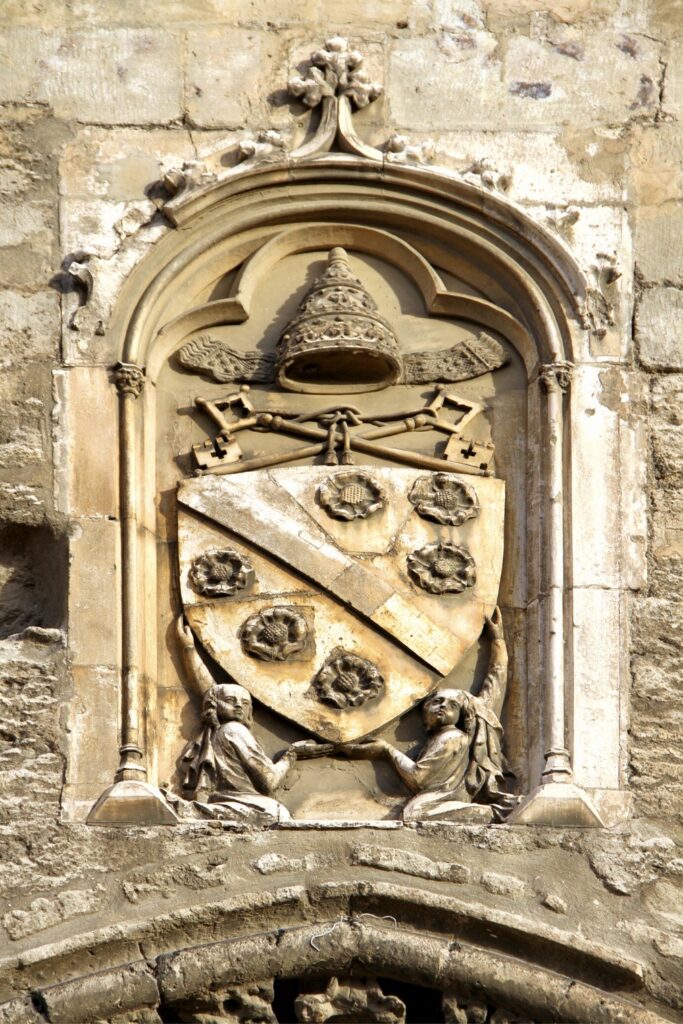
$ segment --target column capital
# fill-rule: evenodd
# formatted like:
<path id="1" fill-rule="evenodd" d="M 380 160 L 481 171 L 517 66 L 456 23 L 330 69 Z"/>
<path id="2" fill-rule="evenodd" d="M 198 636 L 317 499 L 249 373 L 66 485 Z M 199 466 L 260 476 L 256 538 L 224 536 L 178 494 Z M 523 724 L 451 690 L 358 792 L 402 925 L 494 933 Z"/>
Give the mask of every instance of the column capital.
<path id="1" fill-rule="evenodd" d="M 573 367 L 573 363 L 566 361 L 558 361 L 548 364 L 542 364 L 539 368 L 539 383 L 544 392 L 559 391 L 563 393 L 568 390 L 571 378 Z"/>
<path id="2" fill-rule="evenodd" d="M 143 389 L 145 382 L 145 372 L 143 368 L 135 364 L 119 362 L 114 367 L 113 381 L 120 395 L 131 395 L 135 398 L 139 397 Z"/>

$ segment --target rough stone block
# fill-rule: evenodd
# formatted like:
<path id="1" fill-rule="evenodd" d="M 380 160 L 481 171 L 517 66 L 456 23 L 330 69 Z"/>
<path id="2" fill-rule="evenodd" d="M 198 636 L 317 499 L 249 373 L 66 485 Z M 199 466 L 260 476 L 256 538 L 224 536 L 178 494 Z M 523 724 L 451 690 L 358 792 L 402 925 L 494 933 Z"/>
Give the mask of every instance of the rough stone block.
<path id="1" fill-rule="evenodd" d="M 628 185 L 634 204 L 655 207 L 664 203 L 683 199 L 683 139 L 677 123 L 658 122 L 654 124 L 644 124 L 635 128 L 629 154 Z"/>
<path id="2" fill-rule="evenodd" d="M 115 1006 L 119 1013 L 158 1005 L 158 990 L 152 973 L 144 961 L 58 984 L 41 990 L 40 997 L 53 1024 L 73 1024 L 74 1020 L 91 1021 L 110 1016 L 111 1008 Z"/>
<path id="3" fill-rule="evenodd" d="M 53 233 L 56 226 L 53 205 L 42 201 L 18 203 L 14 200 L 0 202 L 0 284 L 10 287 L 34 288 L 50 279 L 53 263 Z"/>
<path id="4" fill-rule="evenodd" d="M 683 374 L 677 373 L 672 373 L 652 379 L 651 410 L 653 415 L 652 422 L 655 427 L 664 426 L 683 426 Z"/>
<path id="5" fill-rule="evenodd" d="M 0 484 L 0 522 L 31 526 L 39 525 L 45 522 L 47 515 L 47 508 L 45 492 L 43 487 L 29 484 L 4 482 Z"/>
<path id="6" fill-rule="evenodd" d="M 3 772 L 3 790 L 0 799 L 0 819 L 4 822 L 11 819 L 54 817 L 58 813 L 65 760 L 62 750 L 63 734 L 60 721 L 64 684 L 64 667 L 58 663 L 52 645 L 44 646 L 20 641 L 4 645 L 0 652 L 0 708 L 3 724 L 3 733 L 0 745 L 0 767 Z"/>
<path id="7" fill-rule="evenodd" d="M 621 202 L 620 178 L 623 174 L 626 152 L 624 142 L 607 129 L 567 126 L 560 131 L 515 131 L 485 132 L 465 131 L 438 133 L 435 163 L 463 172 L 480 160 L 488 160 L 502 174 L 511 174 L 508 197 L 519 202 L 548 204 L 548 212 L 542 219 L 553 228 L 558 218 L 551 218 L 549 210 L 558 210 L 561 215 L 566 204 L 599 203 L 611 204 Z M 418 141 L 419 137 L 411 131 L 411 139 Z"/>
<path id="8" fill-rule="evenodd" d="M 352 864 L 373 867 L 381 870 L 392 871 L 425 878 L 454 882 L 462 884 L 471 881 L 471 869 L 464 864 L 435 861 L 428 857 L 398 848 L 358 845 L 352 851 L 351 860 Z"/>
<path id="9" fill-rule="evenodd" d="M 57 375 L 57 386 L 59 403 L 54 415 L 60 427 L 59 436 L 68 439 L 58 461 L 65 477 L 57 481 L 57 507 L 72 517 L 118 516 L 118 393 L 109 378 L 111 374 L 103 367 L 73 367 Z M 97 443 L 93 445 L 92 426 L 97 423 Z"/>
<path id="10" fill-rule="evenodd" d="M 664 56 L 666 67 L 664 78 L 662 107 L 664 111 L 676 120 L 680 117 L 680 112 L 683 107 L 683 38 L 678 38 L 671 41 Z M 667 35 L 671 29 L 671 25 L 667 24 L 664 30 Z"/>
<path id="11" fill-rule="evenodd" d="M 14 369 L 6 369 L 0 376 L 0 469 L 19 471 L 25 466 L 35 465 L 49 458 L 48 441 L 49 433 L 48 412 L 51 402 L 49 368 L 42 364 L 30 364 Z"/>
<path id="12" fill-rule="evenodd" d="M 663 576 L 662 583 L 667 592 L 677 592 L 677 578 L 668 578 L 668 571 L 677 576 L 680 572 L 680 565 L 675 564 L 683 557 L 683 493 L 676 491 L 656 490 L 652 496 L 653 504 L 653 521 L 652 550 L 655 560 L 654 583 Z"/>
<path id="13" fill-rule="evenodd" d="M 2 919 L 3 926 L 12 940 L 19 940 L 81 915 L 90 913 L 99 908 L 102 902 L 103 886 L 93 890 L 67 890 L 52 898 L 40 897 L 34 900 L 24 909 L 16 909 L 9 912 Z"/>
<path id="14" fill-rule="evenodd" d="M 121 29 L 104 32 L 65 31 L 61 33 L 46 33 L 40 30 L 20 27 L 6 31 L 0 44 L 0 102 L 25 101 L 50 104 L 58 118 L 73 118 L 104 124 L 164 124 L 181 116 L 181 69 L 179 36 L 155 28 L 150 30 Z M 22 61 L 14 59 L 20 52 Z"/>
<path id="15" fill-rule="evenodd" d="M 384 33 L 397 29 L 421 30 L 428 23 L 430 3 L 426 0 L 336 0 L 331 8 L 326 3 L 318 4 L 318 16 L 323 20 L 328 16 L 332 25 L 351 34 L 351 39 L 361 24 L 377 25 Z M 328 36 L 332 33 L 327 29 Z"/>
<path id="16" fill-rule="evenodd" d="M 503 100 L 500 64 L 490 58 L 495 46 L 495 38 L 486 33 L 475 33 L 458 43 L 453 42 L 447 54 L 442 51 L 436 38 L 397 40 L 391 47 L 388 86 L 392 119 L 403 129 L 446 130 L 463 126 L 475 127 L 497 123 Z"/>
<path id="17" fill-rule="evenodd" d="M 53 220 L 51 206 L 44 202 L 17 203 L 0 203 L 0 237 L 3 247 L 13 247 L 25 244 L 32 247 L 49 246 Z"/>
<path id="18" fill-rule="evenodd" d="M 582 52 L 580 58 L 547 40 L 530 39 L 520 35 L 511 38 L 506 49 L 504 76 L 508 94 L 513 98 L 507 103 L 511 116 L 533 123 L 543 123 L 564 117 L 571 111 L 571 122 L 583 124 L 627 122 L 631 117 L 655 113 L 658 104 L 660 71 L 657 46 L 647 39 L 640 39 L 634 56 L 626 52 L 619 46 L 623 35 L 611 31 L 593 32 L 582 41 Z"/>
<path id="19" fill-rule="evenodd" d="M 116 665 L 119 657 L 119 619 L 115 597 L 120 565 L 118 521 L 106 519 L 82 519 L 75 522 L 72 532 L 70 548 L 69 598 L 70 644 L 75 665 Z"/>
<path id="20" fill-rule="evenodd" d="M 273 27 L 315 20 L 319 0 L 300 0 L 296 4 L 274 3 L 270 0 L 165 0 L 163 20 L 165 24 L 179 27 L 184 25 L 195 26 L 202 23 L 255 26 L 262 27 L 266 22 Z M 71 9 L 75 23 L 106 26 L 155 26 L 158 22 L 158 12 L 136 0 L 120 0 L 115 4 L 104 4 L 96 0 L 72 0 Z"/>
<path id="21" fill-rule="evenodd" d="M 512 876 L 487 871 L 482 873 L 481 880 L 482 887 L 494 895 L 506 895 L 514 897 L 518 897 L 524 895 L 526 887 L 524 881 Z"/>
<path id="22" fill-rule="evenodd" d="M 636 308 L 636 336 L 639 346 L 639 355 L 641 363 L 647 368 L 653 370 L 683 370 L 683 291 L 670 287 L 658 287 L 644 291 Z"/>
<path id="23" fill-rule="evenodd" d="M 567 903 L 562 897 L 555 893 L 549 892 L 543 894 L 541 900 L 542 905 L 558 914 L 567 914 Z"/>
<path id="24" fill-rule="evenodd" d="M 548 41 L 513 34 L 507 41 L 502 63 L 498 54 L 496 37 L 475 27 L 470 30 L 393 43 L 390 61 L 390 93 L 393 118 L 404 128 L 445 129 L 466 125 L 509 126 L 551 125 L 566 120 L 570 111 L 572 123 L 584 125 L 624 122 L 637 115 L 654 114 L 658 103 L 659 62 L 657 46 L 643 38 L 635 57 L 623 52 L 618 45 L 622 35 L 612 32 L 595 32 L 586 40 L 581 61 L 559 51 Z"/>
<path id="25" fill-rule="evenodd" d="M 59 321 L 59 296 L 55 291 L 49 290 L 26 294 L 7 289 L 0 292 L 0 367 L 4 368 L 14 365 L 23 364 L 26 360 L 46 358 L 53 359 L 57 354 L 60 330 Z"/>
<path id="26" fill-rule="evenodd" d="M 667 488 L 680 486 L 683 481 L 683 426 L 662 428 L 655 428 L 652 433 L 652 449 L 655 475 Z"/>
<path id="27" fill-rule="evenodd" d="M 573 651 L 575 685 L 571 726 L 573 767 L 577 784 L 584 788 L 618 789 L 621 783 L 620 768 L 622 743 L 621 692 L 626 683 L 627 665 L 621 664 L 620 651 L 628 649 L 628 631 L 622 607 L 621 593 L 600 588 L 574 588 L 572 601 Z M 604 642 L 605 635 L 621 637 L 619 641 L 608 646 Z"/>
<path id="28" fill-rule="evenodd" d="M 629 758 L 636 807 L 640 813 L 665 817 L 682 806 L 683 794 L 680 747 L 676 739 L 683 727 L 683 713 L 680 700 L 680 664 L 683 657 L 683 604 L 668 594 L 663 597 L 642 599 L 637 602 L 633 619 L 633 682 Z"/>
<path id="29" fill-rule="evenodd" d="M 79 129 L 72 140 L 62 150 L 59 169 L 62 190 L 65 195 L 87 199 L 99 198 L 111 202 L 130 202 L 144 198 L 146 188 L 161 177 L 164 172 L 194 158 L 194 149 L 186 128 L 156 129 L 133 129 L 129 128 L 109 129 L 87 126 Z M 227 143 L 222 135 L 220 143 L 223 148 Z"/>
<path id="30" fill-rule="evenodd" d="M 673 284 L 680 287 L 683 283 L 683 203 L 668 202 L 660 206 L 641 207 L 636 211 L 634 243 L 636 265 L 646 282 Z"/>
<path id="31" fill-rule="evenodd" d="M 266 104 L 263 86 L 263 79 L 270 76 L 266 67 L 272 63 L 275 68 L 282 65 L 281 46 L 260 31 L 239 29 L 228 33 L 218 30 L 193 30 L 188 33 L 187 51 L 188 55 L 185 102 L 187 113 L 193 124 L 203 127 L 241 127 L 248 119 L 255 127 L 267 125 Z"/>
<path id="32" fill-rule="evenodd" d="M 45 1018 L 34 1006 L 30 996 L 13 1000 L 0 1004 L 0 1024 L 44 1024 Z"/>

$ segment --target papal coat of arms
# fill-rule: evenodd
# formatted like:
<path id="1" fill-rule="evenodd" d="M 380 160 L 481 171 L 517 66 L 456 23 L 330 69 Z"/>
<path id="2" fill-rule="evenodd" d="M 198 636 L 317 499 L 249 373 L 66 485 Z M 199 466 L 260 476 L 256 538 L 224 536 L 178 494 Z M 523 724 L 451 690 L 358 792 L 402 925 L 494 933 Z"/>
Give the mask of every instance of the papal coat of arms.
<path id="1" fill-rule="evenodd" d="M 276 353 L 241 354 L 209 335 L 191 339 L 178 354 L 183 368 L 238 386 L 220 400 L 196 400 L 216 424 L 216 436 L 194 448 L 195 475 L 178 489 L 178 575 L 183 614 L 177 630 L 188 668 L 203 695 L 202 730 L 183 753 L 183 793 L 170 796 L 181 813 L 257 823 L 283 819 L 289 812 L 276 795 L 297 760 L 314 757 L 385 759 L 392 764 L 407 791 L 404 817 L 491 820 L 504 814 L 511 798 L 504 793 L 499 716 L 506 686 L 507 658 L 497 601 L 503 560 L 505 484 L 492 473 L 493 446 L 468 439 L 466 426 L 481 409 L 457 396 L 454 384 L 503 365 L 506 351 L 486 334 L 444 351 L 402 356 L 399 340 L 359 278 L 352 273 L 345 250 L 336 248 L 281 337 Z M 268 757 L 251 730 L 253 700 L 302 729 L 310 738 L 293 744 L 278 758 Z M 422 703 L 427 740 L 415 758 L 377 737 L 382 729 Z M 454 671 L 485 629 L 490 643 L 489 672 L 477 696 L 455 686 Z M 422 405 L 383 412 L 355 405 L 356 396 L 388 389 L 400 382 L 425 385 Z M 238 442 L 245 429 L 292 442 L 244 457 Z M 433 456 L 401 444 L 406 436 L 434 430 L 441 439 Z M 283 393 L 308 396 L 303 414 L 277 400 Z M 211 676 L 211 663 L 223 671 L 222 681 Z M 251 393 L 248 383 L 272 385 Z"/>

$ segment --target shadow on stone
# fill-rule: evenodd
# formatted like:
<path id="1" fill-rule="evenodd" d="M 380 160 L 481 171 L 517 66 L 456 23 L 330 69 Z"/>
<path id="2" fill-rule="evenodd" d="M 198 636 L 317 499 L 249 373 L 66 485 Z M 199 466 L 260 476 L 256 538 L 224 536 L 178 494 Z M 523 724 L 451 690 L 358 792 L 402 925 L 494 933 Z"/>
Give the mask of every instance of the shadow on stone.
<path id="1" fill-rule="evenodd" d="M 55 534 L 47 525 L 33 527 L 13 524 L 0 525 L 0 639 L 22 632 L 30 627 L 59 628 L 64 625 L 66 612 L 67 574 L 66 538 Z"/>

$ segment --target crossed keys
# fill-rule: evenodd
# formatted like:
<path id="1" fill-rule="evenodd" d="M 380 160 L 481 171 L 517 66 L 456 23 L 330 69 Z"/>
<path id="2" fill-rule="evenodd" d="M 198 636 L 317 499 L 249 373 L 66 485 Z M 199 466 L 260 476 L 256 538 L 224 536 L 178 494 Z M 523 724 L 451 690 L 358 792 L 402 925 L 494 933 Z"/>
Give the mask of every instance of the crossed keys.
<path id="1" fill-rule="evenodd" d="M 231 474 L 275 466 L 291 461 L 324 455 L 326 465 L 354 465 L 354 452 L 372 456 L 388 461 L 440 471 L 487 475 L 494 452 L 494 445 L 466 439 L 462 429 L 484 409 L 484 405 L 447 393 L 444 385 L 437 386 L 430 402 L 420 409 L 369 417 L 363 416 L 356 407 L 347 405 L 332 406 L 309 414 L 297 416 L 285 411 L 259 411 L 254 406 L 246 384 L 238 392 L 217 400 L 195 399 L 195 406 L 211 418 L 220 431 L 213 439 L 192 446 L 196 475 L 215 474 Z M 244 459 L 236 435 L 244 429 L 281 434 L 312 442 L 280 452 Z M 443 458 L 388 446 L 378 442 L 402 434 L 431 430 L 448 436 Z M 456 423 L 444 415 L 451 410 L 460 414 Z"/>

